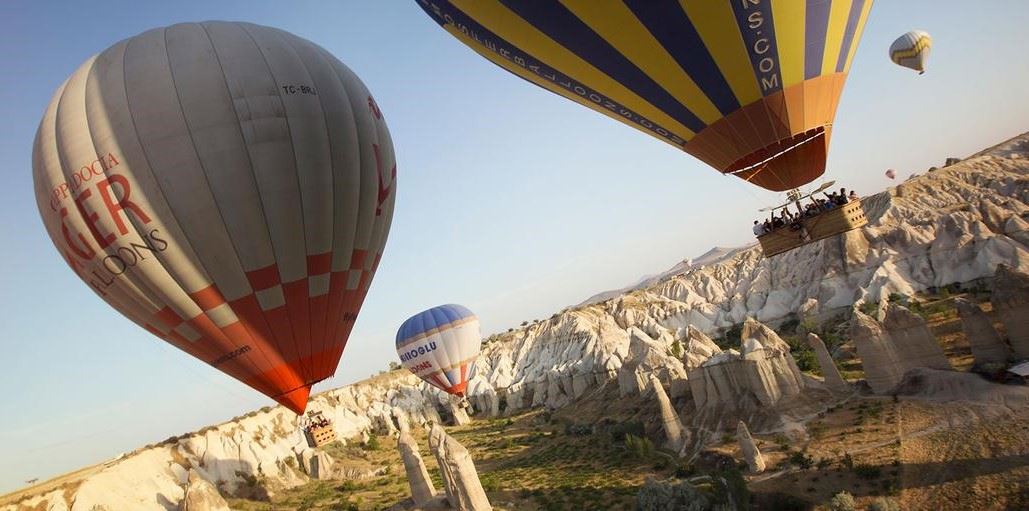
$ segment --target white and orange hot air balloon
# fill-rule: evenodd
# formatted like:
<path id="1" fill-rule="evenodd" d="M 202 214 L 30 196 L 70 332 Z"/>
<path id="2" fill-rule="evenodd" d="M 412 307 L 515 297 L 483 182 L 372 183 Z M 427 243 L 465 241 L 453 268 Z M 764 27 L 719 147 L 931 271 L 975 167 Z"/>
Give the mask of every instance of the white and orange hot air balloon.
<path id="1" fill-rule="evenodd" d="M 56 247 L 79 277 L 116 310 L 167 342 L 269 396 L 299 414 L 305 409 L 311 385 L 333 374 L 380 259 L 391 223 L 395 194 L 395 158 L 389 132 L 374 99 L 357 76 L 324 48 L 281 30 L 245 23 L 204 21 L 154 29 L 118 43 L 86 61 L 56 92 L 38 128 L 33 155 L 35 192 L 43 222 Z"/>
<path id="2" fill-rule="evenodd" d="M 476 360 L 480 352 L 481 338 L 478 318 L 472 311 L 460 305 L 449 304 L 435 307 L 419 313 L 406 320 L 399 329 L 396 338 L 396 348 L 402 364 L 413 373 L 428 383 L 452 395 L 464 396 L 469 381 L 474 377 Z"/>

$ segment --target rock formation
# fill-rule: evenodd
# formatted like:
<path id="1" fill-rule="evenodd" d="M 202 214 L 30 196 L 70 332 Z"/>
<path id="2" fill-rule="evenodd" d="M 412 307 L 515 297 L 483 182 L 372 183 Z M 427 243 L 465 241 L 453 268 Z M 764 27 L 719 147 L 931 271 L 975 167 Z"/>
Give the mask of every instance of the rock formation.
<path id="1" fill-rule="evenodd" d="M 300 453 L 301 462 L 306 472 L 312 479 L 323 480 L 328 480 L 336 478 L 336 473 L 334 470 L 335 460 L 324 451 L 312 449 L 306 449 Z"/>
<path id="2" fill-rule="evenodd" d="M 963 330 L 967 338 L 976 364 L 1004 364 L 1011 356 L 1011 350 L 1002 340 L 994 328 L 991 320 L 980 308 L 977 304 L 963 298 L 957 298 L 954 302 L 960 316 Z"/>
<path id="3" fill-rule="evenodd" d="M 231 511 L 227 502 L 215 486 L 205 479 L 196 470 L 190 470 L 189 472 L 182 502 L 180 506 L 181 511 Z"/>
<path id="4" fill-rule="evenodd" d="M 767 349 L 775 349 L 787 354 L 785 358 L 788 365 L 795 378 L 799 382 L 803 382 L 801 372 L 798 367 L 794 358 L 789 355 L 790 351 L 790 347 L 774 330 L 752 318 L 748 317 L 745 321 L 741 333 L 741 340 L 754 339 L 763 347 Z"/>
<path id="5" fill-rule="evenodd" d="M 746 425 L 743 421 L 739 421 L 737 427 L 737 436 L 741 451 L 751 473 L 759 473 L 764 471 L 766 467 L 765 462 L 761 453 L 751 435 Z"/>
<path id="6" fill-rule="evenodd" d="M 799 394 L 804 387 L 804 382 L 786 343 L 763 325 L 754 322 L 744 331 L 754 336 L 744 339 L 742 351 L 728 350 L 713 356 L 701 365 L 688 373 L 688 378 L 694 403 L 698 409 L 711 405 L 724 405 L 730 408 L 738 408 L 757 405 L 772 406 L 783 398 Z"/>
<path id="7" fill-rule="evenodd" d="M 435 488 L 419 452 L 418 446 L 414 438 L 405 431 L 398 436 L 398 449 L 405 467 L 405 472 L 411 488 L 412 499 L 416 506 L 423 506 L 432 501 L 435 495 Z"/>
<path id="8" fill-rule="evenodd" d="M 660 381 L 656 375 L 651 375 L 650 380 L 650 385 L 654 393 L 659 406 L 662 425 L 666 436 L 666 447 L 674 452 L 681 453 L 688 440 L 689 433 L 683 426 L 677 413 L 673 407 Z"/>
<path id="9" fill-rule="evenodd" d="M 477 375 L 469 382 L 468 391 L 468 399 L 475 411 L 480 414 L 488 418 L 497 417 L 500 412 L 500 399 L 496 391 L 485 378 Z"/>
<path id="10" fill-rule="evenodd" d="M 715 355 L 722 352 L 721 348 L 708 336 L 692 325 L 688 325 L 685 330 L 685 335 L 683 363 L 686 370 L 691 370 L 703 364 L 706 360 Z"/>
<path id="11" fill-rule="evenodd" d="M 831 389 L 838 391 L 842 391 L 846 390 L 850 387 L 842 377 L 827 349 L 820 337 L 813 333 L 807 333 L 807 342 L 814 352 L 826 385 Z"/>
<path id="12" fill-rule="evenodd" d="M 451 424 L 456 426 L 465 425 L 471 422 L 471 420 L 465 408 L 461 398 L 454 396 L 447 395 L 443 397 L 443 403 Z"/>
<path id="13" fill-rule="evenodd" d="M 894 350 L 888 334 L 884 331 L 878 322 L 863 313 L 855 306 L 850 331 L 850 335 L 862 364 L 866 380 L 874 393 L 879 394 L 887 394 L 902 380 L 904 369 Z"/>
<path id="14" fill-rule="evenodd" d="M 1003 264 L 998 266 L 996 274 L 993 280 L 993 292 L 991 299 L 997 315 L 1005 327 L 1008 339 L 1016 357 L 1020 359 L 1029 359 L 1029 275 Z"/>
<path id="15" fill-rule="evenodd" d="M 881 312 L 885 317 L 882 323 L 864 314 L 856 306 L 853 310 L 850 333 L 862 363 L 866 379 L 873 392 L 879 394 L 889 393 L 900 382 L 907 371 L 916 368 L 952 369 L 951 365 L 923 319 L 898 304 L 890 303 Z"/>
<path id="16" fill-rule="evenodd" d="M 488 511 L 492 509 L 478 476 L 472 459 L 466 448 L 446 433 L 440 425 L 436 424 L 431 429 L 429 435 L 429 443 L 439 465 L 448 501 L 453 509 L 461 511 Z"/>
<path id="17" fill-rule="evenodd" d="M 905 370 L 916 367 L 925 367 L 944 370 L 951 370 L 952 366 L 929 329 L 924 319 L 898 304 L 889 303 L 885 310 L 885 318 L 882 322 L 882 327 L 888 334 L 898 357 L 904 365 Z"/>

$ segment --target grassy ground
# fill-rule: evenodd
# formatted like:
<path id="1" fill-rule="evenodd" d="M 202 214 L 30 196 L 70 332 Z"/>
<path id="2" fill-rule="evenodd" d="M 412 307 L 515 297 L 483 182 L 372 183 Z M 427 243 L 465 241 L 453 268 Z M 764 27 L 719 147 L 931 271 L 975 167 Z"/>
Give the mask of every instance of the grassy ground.
<path id="1" fill-rule="evenodd" d="M 509 418 L 477 421 L 467 426 L 447 428 L 448 432 L 471 451 L 484 488 L 496 509 L 513 510 L 543 509 L 547 510 L 632 509 L 638 489 L 649 475 L 664 478 L 672 475 L 676 468 L 669 454 L 656 449 L 629 449 L 622 438 L 606 430 L 584 435 L 567 434 L 563 425 L 543 412 L 536 410 Z M 378 448 L 346 447 L 337 442 L 324 448 L 338 461 L 352 465 L 389 467 L 386 474 L 358 482 L 320 481 L 274 494 L 269 501 L 230 499 L 231 508 L 247 511 L 286 510 L 377 510 L 387 508 L 409 497 L 410 493 L 402 463 L 392 438 L 378 437 Z M 421 447 L 421 453 L 439 492 L 442 486 L 436 461 L 428 451 L 426 434 L 419 428 L 415 428 L 415 437 Z"/>

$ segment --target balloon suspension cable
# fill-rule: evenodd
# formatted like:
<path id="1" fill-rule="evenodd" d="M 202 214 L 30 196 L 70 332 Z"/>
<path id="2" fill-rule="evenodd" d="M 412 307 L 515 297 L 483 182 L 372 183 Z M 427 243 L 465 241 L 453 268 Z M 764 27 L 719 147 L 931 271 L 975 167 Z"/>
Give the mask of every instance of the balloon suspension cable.
<path id="1" fill-rule="evenodd" d="M 825 134 L 825 131 L 823 130 L 777 153 L 772 155 L 765 159 L 743 168 L 730 172 L 724 173 L 727 175 L 735 175 L 752 170 L 757 167 L 761 166 L 762 168 L 755 172 L 755 175 L 766 168 L 768 163 L 777 158 Z M 753 175 L 746 179 L 748 182 Z M 831 126 L 831 124 L 827 124 L 826 126 Z"/>

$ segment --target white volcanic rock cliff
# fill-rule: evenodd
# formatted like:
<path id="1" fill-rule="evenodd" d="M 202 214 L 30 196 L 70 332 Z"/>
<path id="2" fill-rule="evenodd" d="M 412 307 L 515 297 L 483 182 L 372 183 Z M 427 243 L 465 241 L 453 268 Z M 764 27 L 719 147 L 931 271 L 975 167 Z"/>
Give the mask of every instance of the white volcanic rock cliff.
<path id="1" fill-rule="evenodd" d="M 296 415 L 282 406 L 251 413 L 243 417 L 134 452 L 81 480 L 73 494 L 65 495 L 63 488 L 22 500 L 19 504 L 0 507 L 3 511 L 27 509 L 79 510 L 90 511 L 94 509 L 177 510 L 183 503 L 189 477 L 193 473 L 193 482 L 189 487 L 204 488 L 195 478 L 202 478 L 225 494 L 245 493 L 249 482 L 259 477 L 268 482 L 270 491 L 303 484 L 312 479 L 358 479 L 367 474 L 335 462 L 325 452 L 311 450 L 298 427 Z M 319 410 L 333 420 L 340 440 L 361 442 L 366 435 L 388 423 L 394 429 L 392 415 L 403 415 L 413 424 L 423 424 L 429 421 L 439 422 L 438 408 L 442 408 L 442 395 L 409 373 L 394 372 L 313 396 L 308 410 Z"/>
<path id="2" fill-rule="evenodd" d="M 598 295 L 597 301 L 566 309 L 544 320 L 485 339 L 468 401 L 481 414 L 490 416 L 538 406 L 557 408 L 587 396 L 613 381 L 625 396 L 637 396 L 654 377 L 669 387 L 671 400 L 699 395 L 693 373 L 710 375 L 710 385 L 703 383 L 699 405 L 742 392 L 758 404 L 774 403 L 815 382 L 799 374 L 789 352 L 756 323 L 749 326 L 742 351 L 721 351 L 706 335 L 753 319 L 774 323 L 794 314 L 807 318 L 853 306 L 859 300 L 872 301 L 953 283 L 984 280 L 994 275 L 999 263 L 1023 273 L 1029 271 L 1029 136 L 1020 136 L 958 163 L 915 178 L 862 201 L 870 225 L 766 260 L 756 246 L 717 251 L 640 282 L 630 292 Z M 261 474 L 273 490 L 305 483 L 311 478 L 303 469 L 306 447 L 293 414 L 282 408 L 272 408 L 133 453 L 76 482 L 75 491 L 56 490 L 26 498 L 0 510 L 35 509 L 175 509 L 180 505 L 190 469 L 228 495 L 245 488 L 247 479 Z M 440 421 L 441 396 L 412 376 L 394 373 L 316 395 L 308 408 L 321 411 L 335 423 L 339 439 L 358 441 L 371 433 L 395 433 L 394 416 L 414 425 Z M 1014 292 L 1002 311 L 1009 331 L 1024 339 L 1025 295 Z M 871 387 L 896 385 L 902 374 L 885 374 Z M 870 330 L 880 326 L 870 318 L 858 316 Z M 867 367 L 871 365 L 859 343 L 858 350 Z M 927 360 L 938 361 L 935 353 L 923 352 Z M 747 371 L 730 371 L 731 366 L 748 366 Z M 719 385 L 734 378 L 731 388 Z"/>

